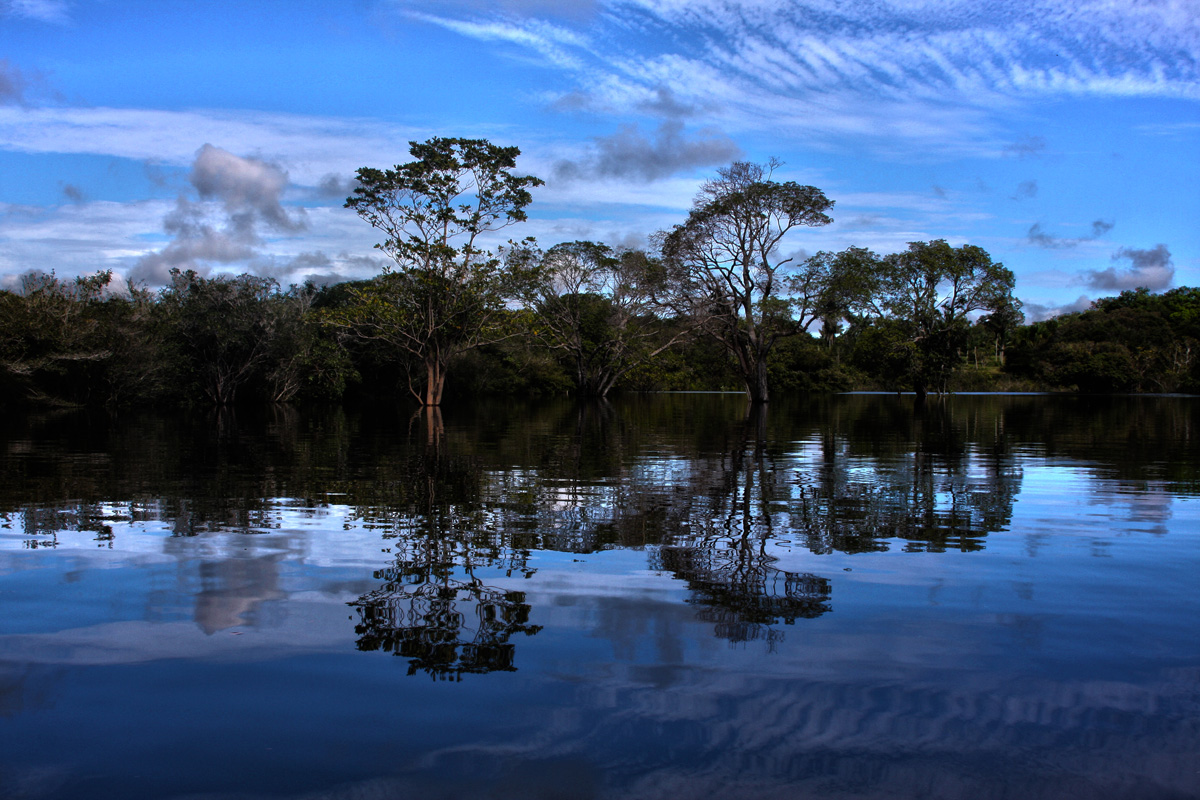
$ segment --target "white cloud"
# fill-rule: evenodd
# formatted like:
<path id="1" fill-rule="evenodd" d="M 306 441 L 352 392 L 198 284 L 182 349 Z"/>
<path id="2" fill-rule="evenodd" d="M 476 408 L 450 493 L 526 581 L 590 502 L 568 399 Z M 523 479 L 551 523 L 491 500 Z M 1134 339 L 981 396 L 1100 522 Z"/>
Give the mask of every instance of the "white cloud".
<path id="1" fill-rule="evenodd" d="M 457 20 L 434 15 L 411 12 L 411 17 L 440 26 L 469 37 L 486 41 L 502 41 L 534 50 L 551 65 L 566 69 L 582 69 L 584 61 L 570 50 L 587 48 L 586 38 L 565 28 L 532 19 L 517 23 L 506 21 L 481 22 Z"/>
<path id="2" fill-rule="evenodd" d="M 719 132 L 709 129 L 700 131 L 689 139 L 680 120 L 667 120 L 660 125 L 652 138 L 647 138 L 636 125 L 623 126 L 611 136 L 597 138 L 592 151 L 582 160 L 562 160 L 554 165 L 554 175 L 561 180 L 573 180 L 590 177 L 609 178 L 631 178 L 652 182 L 699 166 L 710 167 L 726 164 L 742 155 L 739 147 L 730 139 Z"/>
<path id="3" fill-rule="evenodd" d="M 1037 322 L 1070 313 L 1075 313 L 1088 310 L 1092 306 L 1092 301 L 1087 295 L 1081 295 L 1070 303 L 1056 305 L 1031 302 L 1026 303 L 1023 308 L 1028 323 Z"/>
<path id="4" fill-rule="evenodd" d="M 288 184 L 287 173 L 276 165 L 256 158 L 242 157 L 206 143 L 196 154 L 189 179 L 202 202 L 197 203 L 180 196 L 173 210 L 164 217 L 163 228 L 173 239 L 160 250 L 143 255 L 127 276 L 130 280 L 157 286 L 168 283 L 171 269 L 192 269 L 204 273 L 211 264 L 245 264 L 258 256 L 264 233 L 300 234 L 308 225 L 303 209 L 286 212 L 279 201 Z M 214 207 L 220 205 L 220 214 Z"/>

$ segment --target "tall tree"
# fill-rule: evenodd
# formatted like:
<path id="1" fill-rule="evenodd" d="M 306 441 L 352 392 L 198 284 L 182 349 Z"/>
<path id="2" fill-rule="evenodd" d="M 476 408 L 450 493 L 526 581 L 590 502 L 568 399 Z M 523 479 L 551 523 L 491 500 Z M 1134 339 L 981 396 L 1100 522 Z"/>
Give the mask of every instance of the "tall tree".
<path id="1" fill-rule="evenodd" d="M 816 187 L 772 180 L 772 173 L 782 162 L 772 159 L 766 166 L 742 161 L 718 170 L 718 177 L 704 184 L 685 223 L 662 235 L 662 250 L 670 285 L 665 299 L 676 313 L 694 320 L 698 328 L 719 340 L 736 360 L 750 399 L 757 404 L 769 401 L 767 358 L 779 337 L 804 333 L 820 312 L 820 280 L 804 265 L 794 265 L 791 258 L 780 258 L 780 245 L 789 232 L 800 226 L 821 226 L 833 221 L 826 213 L 834 204 Z"/>
<path id="2" fill-rule="evenodd" d="M 533 200 L 529 189 L 544 184 L 539 178 L 513 174 L 519 148 L 496 146 L 483 139 L 434 138 L 422 143 L 411 142 L 410 153 L 416 160 L 387 171 L 366 167 L 357 170 L 359 186 L 345 204 L 387 237 L 377 246 L 397 264 L 370 284 L 354 291 L 357 301 L 327 317 L 333 324 L 351 330 L 361 338 L 382 341 L 395 349 L 407 368 L 410 392 L 425 406 L 439 406 L 449 363 L 457 354 L 511 335 L 502 324 L 507 301 L 520 296 L 531 275 L 516 262 L 502 259 L 483 245 L 484 236 L 526 219 L 525 207 Z"/>
<path id="3" fill-rule="evenodd" d="M 576 241 L 556 245 L 543 255 L 541 275 L 532 299 L 538 342 L 566 357 L 579 395 L 603 398 L 624 375 L 642 365 L 684 337 L 687 329 L 676 326 L 670 331 L 654 313 L 654 293 L 661 280 L 661 263 L 639 250 L 613 251 L 609 246 L 588 241 Z"/>

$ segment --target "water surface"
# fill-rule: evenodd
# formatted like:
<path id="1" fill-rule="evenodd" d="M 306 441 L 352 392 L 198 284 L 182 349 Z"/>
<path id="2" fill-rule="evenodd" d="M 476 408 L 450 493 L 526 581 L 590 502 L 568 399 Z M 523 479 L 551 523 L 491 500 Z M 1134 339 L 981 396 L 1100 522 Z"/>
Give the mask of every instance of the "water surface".
<path id="1" fill-rule="evenodd" d="M 491 403 L 414 416 L 407 408 L 113 417 L 77 413 L 5 419 L 0 435 L 0 798 L 200 798 L 797 798 L 1182 798 L 1200 795 L 1200 446 L 1200 401 L 1190 398 L 955 397 L 914 408 L 912 397 L 852 396 L 773 404 L 765 415 L 750 415 L 738 396 L 639 396 L 601 405 Z"/>

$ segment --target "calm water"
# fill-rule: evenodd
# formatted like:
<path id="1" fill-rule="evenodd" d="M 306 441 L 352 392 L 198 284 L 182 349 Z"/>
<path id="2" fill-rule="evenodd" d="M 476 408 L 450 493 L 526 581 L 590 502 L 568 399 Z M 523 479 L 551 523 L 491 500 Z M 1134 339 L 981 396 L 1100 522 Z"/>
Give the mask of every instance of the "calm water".
<path id="1" fill-rule="evenodd" d="M 493 404 L 416 417 L 398 409 L 118 418 L 72 414 L 0 421 L 0 797 L 9 798 L 1175 798 L 1200 797 L 1200 398 L 1111 399 L 960 396 L 916 410 L 910 397 L 856 396 L 773 406 L 765 417 L 749 417 L 739 397 L 693 395 L 627 399 L 602 406 Z"/>

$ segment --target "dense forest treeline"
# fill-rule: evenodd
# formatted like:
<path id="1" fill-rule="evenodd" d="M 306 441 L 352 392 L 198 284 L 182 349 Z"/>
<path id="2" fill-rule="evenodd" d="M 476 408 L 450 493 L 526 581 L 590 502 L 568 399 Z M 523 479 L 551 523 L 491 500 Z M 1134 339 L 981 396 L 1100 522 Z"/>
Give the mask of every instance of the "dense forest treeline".
<path id="1" fill-rule="evenodd" d="M 372 281 L 281 288 L 273 280 L 246 275 L 206 277 L 183 271 L 163 290 L 107 294 L 107 274 L 64 281 L 52 275 L 27 275 L 19 292 L 0 292 L 0 401 L 9 406 L 27 403 L 121 407 L 170 404 L 226 404 L 237 402 L 337 401 L 359 397 L 407 396 L 409 374 L 388 343 L 349 334 L 336 320 L 361 301 L 360 293 Z M 962 391 L 1198 392 L 1200 383 L 1200 289 L 1181 287 L 1159 295 L 1140 289 L 1096 301 L 1089 310 L 1000 331 L 987 316 L 965 326 L 946 389 Z M 784 395 L 865 389 L 910 390 L 907 343 L 892 319 L 865 320 L 833 335 L 783 338 L 770 354 L 767 366 L 773 392 Z M 575 356 L 554 344 L 528 309 L 505 309 L 501 321 L 509 336 L 459 354 L 448 372 L 447 397 L 482 395 L 560 395 L 578 391 Z M 617 391 L 736 390 L 744 388 L 734 359 L 718 341 L 689 331 L 685 320 L 650 316 L 657 341 L 672 345 L 635 364 L 612 384 Z M 598 311 L 591 320 L 593 340 L 604 338 L 607 317 Z"/>
<path id="2" fill-rule="evenodd" d="M 491 394 L 606 396 L 611 390 L 743 390 L 756 405 L 776 394 L 864 389 L 929 391 L 1041 389 L 1093 392 L 1186 392 L 1200 390 L 1200 290 L 1182 287 L 1158 296 L 1141 289 L 1098 301 L 1087 311 L 1025 326 L 1013 273 L 974 245 L 951 246 L 945 241 L 911 242 L 904 252 L 881 255 L 859 247 L 799 259 L 782 255 L 785 238 L 799 228 L 827 225 L 834 203 L 817 188 L 773 179 L 780 162 L 734 162 L 703 184 L 685 221 L 651 237 L 652 250 L 614 249 L 599 242 L 566 242 L 543 251 L 531 238 L 488 249 L 497 232 L 521 222 L 540 179 L 513 173 L 519 150 L 482 140 L 435 138 L 409 147 L 415 161 L 386 170 L 362 168 L 346 205 L 384 236 L 377 246 L 395 264 L 371 280 L 283 288 L 271 279 L 246 274 L 206 277 L 192 270 L 172 270 L 170 283 L 158 292 L 135 286 L 122 295 L 110 292 L 108 271 L 67 282 L 47 274 L 26 274 L 19 292 L 0 292 L 0 402 L 127 405 L 170 403 L 227 405 L 240 401 L 340 400 L 360 395 L 409 395 L 424 406 L 439 406 L 445 397 Z"/>

